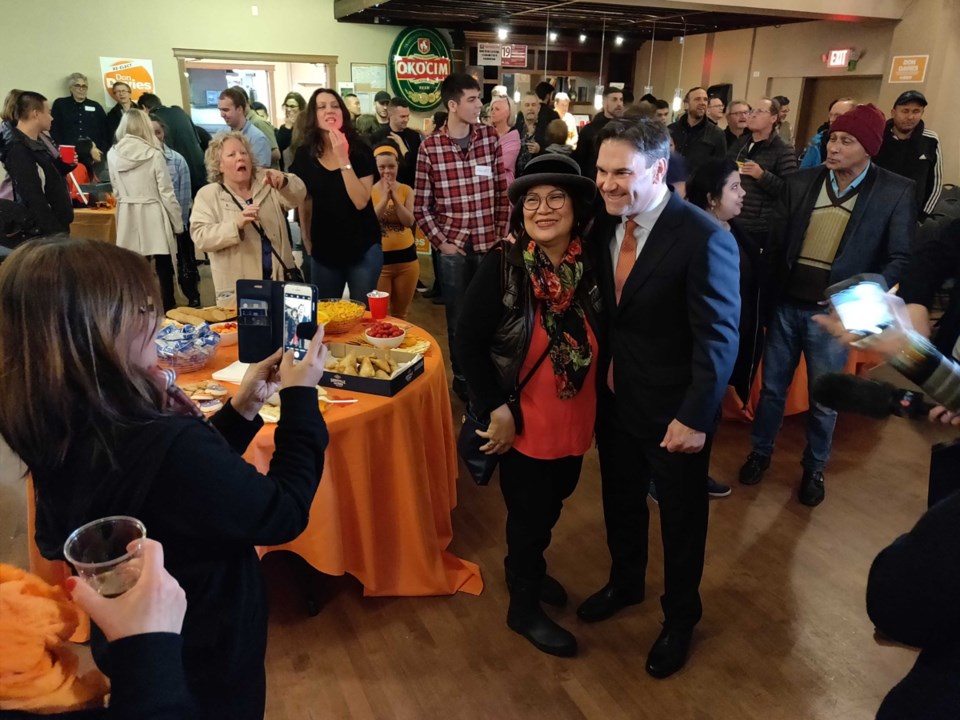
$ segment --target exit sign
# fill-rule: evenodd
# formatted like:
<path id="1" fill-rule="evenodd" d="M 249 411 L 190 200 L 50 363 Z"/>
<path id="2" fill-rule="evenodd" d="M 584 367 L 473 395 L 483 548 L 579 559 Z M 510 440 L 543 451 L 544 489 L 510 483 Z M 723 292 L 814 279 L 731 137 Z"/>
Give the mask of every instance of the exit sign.
<path id="1" fill-rule="evenodd" d="M 849 58 L 851 51 L 850 49 L 830 50 L 827 56 L 827 66 L 831 68 L 845 68 L 848 66 Z"/>

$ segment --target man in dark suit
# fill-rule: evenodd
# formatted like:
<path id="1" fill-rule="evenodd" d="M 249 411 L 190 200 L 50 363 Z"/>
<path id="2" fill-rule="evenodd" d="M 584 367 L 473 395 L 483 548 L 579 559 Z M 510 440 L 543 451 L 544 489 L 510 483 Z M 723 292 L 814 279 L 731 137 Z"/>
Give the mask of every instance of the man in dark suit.
<path id="1" fill-rule="evenodd" d="M 882 273 L 889 287 L 896 285 L 909 260 L 909 252 L 916 230 L 916 206 L 913 182 L 877 167 L 870 159 L 880 151 L 884 131 L 885 115 L 872 105 L 858 105 L 831 122 L 825 165 L 784 176 L 784 187 L 772 223 L 774 283 L 780 296 L 773 299 L 773 313 L 769 321 L 763 359 L 763 386 L 751 433 L 752 450 L 740 471 L 740 482 L 747 485 L 758 484 L 768 467 L 782 421 L 787 391 L 803 352 L 810 388 L 822 374 L 842 371 L 848 351 L 812 319 L 823 311 L 822 303 L 828 286 L 861 273 Z M 836 412 L 811 400 L 807 421 L 807 443 L 801 463 L 803 470 L 799 493 L 800 503 L 813 507 L 825 498 L 823 471 L 830 455 Z"/>
<path id="2" fill-rule="evenodd" d="M 739 258 L 736 240 L 713 219 L 668 190 L 665 180 L 670 149 L 668 131 L 661 122 L 643 120 L 610 122 L 601 130 L 596 179 L 606 207 L 590 236 L 607 312 L 609 348 L 598 364 L 598 377 L 605 378 L 599 397 L 597 433 L 602 475 L 604 515 L 612 564 L 608 585 L 582 603 L 577 614 L 585 621 L 599 621 L 644 598 L 649 516 L 646 498 L 651 476 L 658 491 L 665 564 L 664 627 L 647 660 L 647 672 L 658 679 L 680 670 L 686 660 L 693 629 L 703 613 L 698 589 L 703 569 L 708 513 L 707 476 L 710 442 L 718 418 L 720 403 L 737 356 L 739 312 Z"/>

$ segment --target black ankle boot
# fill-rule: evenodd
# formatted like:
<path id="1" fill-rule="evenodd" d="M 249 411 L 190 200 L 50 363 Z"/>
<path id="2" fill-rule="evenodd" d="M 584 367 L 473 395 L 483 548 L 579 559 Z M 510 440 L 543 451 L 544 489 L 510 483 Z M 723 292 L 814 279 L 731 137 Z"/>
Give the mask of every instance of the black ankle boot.
<path id="1" fill-rule="evenodd" d="M 567 604 L 568 597 L 565 589 L 559 581 L 547 574 L 544 577 L 541 583 L 539 597 L 540 602 L 556 607 L 563 607 Z M 515 573 L 508 568 L 505 561 L 505 578 L 508 591 L 510 590 L 516 577 Z"/>
<path id="2" fill-rule="evenodd" d="M 561 657 L 570 657 L 576 653 L 577 645 L 575 637 L 569 632 L 557 624 L 543 612 L 539 600 L 540 584 L 521 580 L 515 580 L 510 591 L 510 603 L 507 618 L 508 627 L 524 637 L 538 649 L 545 653 Z"/>

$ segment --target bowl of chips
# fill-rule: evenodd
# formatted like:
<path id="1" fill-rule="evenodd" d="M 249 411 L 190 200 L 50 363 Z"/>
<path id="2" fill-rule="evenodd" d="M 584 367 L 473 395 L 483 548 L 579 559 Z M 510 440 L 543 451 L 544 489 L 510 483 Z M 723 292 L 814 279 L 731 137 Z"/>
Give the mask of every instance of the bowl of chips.
<path id="1" fill-rule="evenodd" d="M 319 300 L 317 305 L 318 313 L 318 324 L 324 324 L 325 334 L 339 334 L 349 332 L 359 323 L 366 309 L 366 304 L 353 300 L 327 298 Z M 325 317 L 327 322 L 320 322 Z"/>

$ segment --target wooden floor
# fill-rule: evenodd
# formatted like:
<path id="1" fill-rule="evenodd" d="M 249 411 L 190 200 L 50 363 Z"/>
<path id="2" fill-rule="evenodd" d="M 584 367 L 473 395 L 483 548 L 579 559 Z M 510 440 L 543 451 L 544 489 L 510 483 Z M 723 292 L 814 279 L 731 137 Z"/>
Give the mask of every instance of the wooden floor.
<path id="1" fill-rule="evenodd" d="M 787 419 L 772 467 L 759 487 L 736 486 L 731 497 L 712 501 L 706 571 L 702 588 L 705 615 L 695 634 L 692 659 L 684 670 L 668 680 L 655 681 L 642 671 L 647 652 L 659 632 L 662 567 L 656 508 L 652 513 L 648 600 L 603 623 L 588 626 L 575 619 L 576 604 L 604 584 L 608 570 L 596 453 L 587 455 L 580 485 L 566 505 L 547 556 L 550 570 L 566 587 L 572 600 L 566 609 L 548 612 L 577 636 L 581 653 L 574 659 L 556 659 L 540 653 L 505 626 L 507 599 L 502 573 L 504 510 L 496 480 L 484 489 L 461 480 L 452 551 L 481 565 L 486 586 L 482 595 L 429 598 L 363 599 L 360 584 L 350 577 L 324 578 L 307 571 L 298 559 L 286 554 L 268 555 L 263 564 L 270 588 L 271 620 L 267 658 L 268 688 L 267 717 L 271 720 L 342 719 L 567 719 L 770 720 L 871 718 L 887 690 L 905 674 L 916 656 L 905 649 L 876 646 L 864 607 L 865 581 L 871 560 L 880 549 L 911 526 L 924 510 L 929 446 L 950 432 L 897 419 L 881 423 L 850 416 L 840 418 L 827 477 L 827 500 L 815 510 L 796 501 L 804 417 Z M 24 562 L 22 498 L 12 461 L 0 451 L 0 560 Z M 714 445 L 712 472 L 720 481 L 732 481 L 749 448 L 748 426 L 724 423 Z M 445 334 L 442 308 L 418 297 L 409 318 L 440 337 Z M 318 617 L 307 617 L 301 591 L 305 576 L 319 591 L 324 605 Z"/>

